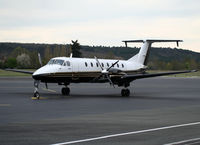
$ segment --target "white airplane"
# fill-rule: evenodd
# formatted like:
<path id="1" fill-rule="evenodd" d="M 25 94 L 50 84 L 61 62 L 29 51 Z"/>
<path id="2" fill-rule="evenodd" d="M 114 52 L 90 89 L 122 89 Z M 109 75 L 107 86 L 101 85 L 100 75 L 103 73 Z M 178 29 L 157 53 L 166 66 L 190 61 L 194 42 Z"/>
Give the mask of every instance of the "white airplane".
<path id="1" fill-rule="evenodd" d="M 143 44 L 138 54 L 134 55 L 134 56 L 127 60 L 102 59 L 97 59 L 95 56 L 94 59 L 88 58 L 73 58 L 71 53 L 71 57 L 57 57 L 53 58 L 44 66 L 35 71 L 36 72 L 25 71 L 14 69 L 6 69 L 6 70 L 24 73 L 32 74 L 34 81 L 34 86 L 35 88 L 34 93 L 34 97 L 38 97 L 36 98 L 39 99 L 40 95 L 38 90 L 40 81 L 46 84 L 46 88 L 48 89 L 47 83 L 56 83 L 59 85 L 64 85 L 61 91 L 63 95 L 69 95 L 70 91 L 69 87 L 70 83 L 104 83 L 109 82 L 113 87 L 116 85 L 120 87 L 125 87 L 121 91 L 121 96 L 129 96 L 130 92 L 128 88 L 131 82 L 137 79 L 147 78 L 152 77 L 168 75 L 193 72 L 197 70 L 193 70 L 170 72 L 166 72 L 149 74 L 145 72 L 147 68 L 146 63 L 147 65 L 147 60 L 152 43 L 157 42 L 176 42 L 178 47 L 178 43 L 183 41 L 181 40 L 158 40 L 148 39 L 146 40 L 129 40 L 123 41 L 127 48 L 127 43 L 135 42 L 143 43 Z M 39 60 L 42 66 L 40 55 Z"/>

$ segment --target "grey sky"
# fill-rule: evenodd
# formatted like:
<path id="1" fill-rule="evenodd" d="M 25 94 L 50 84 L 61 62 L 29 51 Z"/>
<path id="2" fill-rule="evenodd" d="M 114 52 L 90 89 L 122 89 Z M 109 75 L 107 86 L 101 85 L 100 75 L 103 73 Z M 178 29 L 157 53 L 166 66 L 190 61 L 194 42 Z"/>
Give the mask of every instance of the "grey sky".
<path id="1" fill-rule="evenodd" d="M 171 39 L 183 39 L 185 42 L 180 46 L 186 49 L 191 49 L 200 52 L 199 48 L 200 44 L 199 38 L 200 38 L 200 0 L 141 0 L 0 0 L 0 41 L 5 41 L 47 43 L 70 43 L 70 40 L 74 39 L 78 39 L 81 44 L 96 45 L 116 45 L 114 46 L 122 45 L 121 40 L 128 39 L 154 38 Z"/>

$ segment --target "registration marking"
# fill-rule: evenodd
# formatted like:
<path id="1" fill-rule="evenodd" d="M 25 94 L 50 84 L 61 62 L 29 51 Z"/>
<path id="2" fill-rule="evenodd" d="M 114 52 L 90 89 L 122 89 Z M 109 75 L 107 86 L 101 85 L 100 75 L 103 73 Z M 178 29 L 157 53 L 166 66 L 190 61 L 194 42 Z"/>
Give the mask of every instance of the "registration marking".
<path id="1" fill-rule="evenodd" d="M 117 137 L 122 136 L 137 134 L 145 133 L 150 132 L 156 131 L 169 129 L 183 127 L 195 125 L 199 125 L 200 123 L 200 122 L 194 122 L 192 123 L 183 124 L 168 126 L 162 127 L 149 129 L 137 131 L 127 132 L 116 134 L 107 135 L 98 137 L 84 139 L 71 141 L 61 143 L 51 144 L 54 145 L 63 145 L 72 144 L 86 142 L 98 140 L 100 140 L 104 139 Z"/>

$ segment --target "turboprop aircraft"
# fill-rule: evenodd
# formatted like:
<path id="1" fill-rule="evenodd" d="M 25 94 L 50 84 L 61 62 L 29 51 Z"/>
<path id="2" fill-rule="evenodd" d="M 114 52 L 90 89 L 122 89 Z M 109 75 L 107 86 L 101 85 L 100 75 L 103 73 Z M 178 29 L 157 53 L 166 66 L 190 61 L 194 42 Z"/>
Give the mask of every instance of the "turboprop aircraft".
<path id="1" fill-rule="evenodd" d="M 68 86 L 72 83 L 110 83 L 113 87 L 116 85 L 124 88 L 120 91 L 122 96 L 129 96 L 130 92 L 128 88 L 131 82 L 137 79 L 141 79 L 145 78 L 161 76 L 168 75 L 193 72 L 196 70 L 177 71 L 175 72 L 168 72 L 156 73 L 150 74 L 145 72 L 147 68 L 147 60 L 152 43 L 159 42 L 176 42 L 178 47 L 179 42 L 182 42 L 182 40 L 160 40 L 149 39 L 145 40 L 127 40 L 123 41 L 127 47 L 127 43 L 143 43 L 143 44 L 139 52 L 128 60 L 101 59 L 94 57 L 93 59 L 89 58 L 75 58 L 71 56 L 69 57 L 57 57 L 53 58 L 45 65 L 40 68 L 34 72 L 18 70 L 14 69 L 8 69 L 6 70 L 24 73 L 32 74 L 32 78 L 34 79 L 34 86 L 35 88 L 34 93 L 34 97 L 40 98 L 39 89 L 39 83 L 42 82 L 46 84 L 46 88 L 48 88 L 47 83 L 56 83 L 59 85 L 65 85 L 61 90 L 63 95 L 70 95 L 70 89 Z M 41 59 L 39 55 L 39 60 L 42 66 Z"/>

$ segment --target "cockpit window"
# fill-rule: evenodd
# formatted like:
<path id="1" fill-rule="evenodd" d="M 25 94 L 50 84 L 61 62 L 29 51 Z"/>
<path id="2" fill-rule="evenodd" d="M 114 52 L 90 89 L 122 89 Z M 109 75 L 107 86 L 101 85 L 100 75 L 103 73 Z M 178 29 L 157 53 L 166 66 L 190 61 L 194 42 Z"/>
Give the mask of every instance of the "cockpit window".
<path id="1" fill-rule="evenodd" d="M 65 60 L 57 59 L 52 59 L 47 63 L 50 64 L 55 64 L 62 65 L 64 61 Z"/>
<path id="2" fill-rule="evenodd" d="M 53 64 L 53 61 L 55 60 L 51 59 L 48 63 L 49 64 Z"/>

